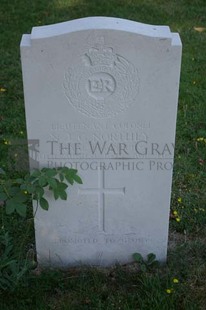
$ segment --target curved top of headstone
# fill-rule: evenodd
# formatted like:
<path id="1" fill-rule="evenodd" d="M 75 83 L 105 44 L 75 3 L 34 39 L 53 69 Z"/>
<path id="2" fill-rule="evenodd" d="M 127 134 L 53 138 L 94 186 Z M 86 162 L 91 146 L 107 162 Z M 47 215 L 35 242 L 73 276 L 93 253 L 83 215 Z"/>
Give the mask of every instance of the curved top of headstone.
<path id="1" fill-rule="evenodd" d="M 172 34 L 168 26 L 162 26 L 150 25 L 146 24 L 119 18 L 105 17 L 85 17 L 87 18 L 82 18 L 60 23 L 44 26 L 32 27 L 31 40 L 42 39 L 58 36 L 64 35 L 70 33 L 86 30 L 115 30 L 128 32 L 150 37 L 157 37 L 161 38 L 172 39 Z"/>

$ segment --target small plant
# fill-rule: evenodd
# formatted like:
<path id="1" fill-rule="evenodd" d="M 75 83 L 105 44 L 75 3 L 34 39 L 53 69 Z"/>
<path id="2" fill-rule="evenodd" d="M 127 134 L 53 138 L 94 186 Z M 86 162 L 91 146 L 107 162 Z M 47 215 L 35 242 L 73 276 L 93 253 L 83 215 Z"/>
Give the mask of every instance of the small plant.
<path id="1" fill-rule="evenodd" d="M 67 195 L 66 191 L 68 184 L 73 185 L 75 181 L 77 183 L 82 184 L 82 180 L 77 174 L 77 170 L 66 167 L 61 167 L 57 168 L 44 168 L 40 170 L 35 170 L 23 178 L 12 180 L 7 180 L 5 172 L 0 168 L 0 173 L 2 177 L 0 180 L 0 204 L 4 206 L 7 214 L 11 214 L 16 211 L 20 216 L 26 216 L 27 207 L 29 202 L 33 200 L 37 201 L 37 207 L 39 204 L 42 209 L 47 210 L 49 209 L 49 204 L 45 197 L 45 189 L 52 191 L 56 201 L 59 198 L 63 200 L 67 200 Z"/>
<path id="2" fill-rule="evenodd" d="M 152 253 L 149 253 L 147 256 L 147 260 L 144 260 L 144 259 L 140 253 L 134 253 L 133 256 L 134 260 L 138 263 L 141 271 L 144 272 L 148 271 L 148 270 L 153 267 L 157 267 L 159 266 L 159 262 L 156 259 L 156 255 Z"/>
<path id="3" fill-rule="evenodd" d="M 14 254 L 12 238 L 9 236 L 8 232 L 0 232 L 0 290 L 8 290 L 13 291 L 23 277 L 30 268 L 30 264 L 27 260 L 21 261 L 17 260 Z"/>
<path id="4" fill-rule="evenodd" d="M 8 178 L 4 170 L 0 168 L 0 206 L 5 207 L 6 213 L 8 215 L 16 212 L 21 216 L 25 217 L 28 205 L 34 199 L 37 203 L 37 208 L 39 204 L 44 210 L 49 210 L 49 204 L 45 197 L 45 190 L 53 193 L 55 200 L 59 198 L 63 200 L 67 200 L 67 195 L 66 190 L 69 184 L 73 186 L 74 182 L 82 184 L 82 180 L 77 174 L 77 170 L 64 167 L 59 168 L 44 168 L 40 170 L 35 170 L 29 174 L 22 178 L 11 180 Z M 32 267 L 32 263 L 28 259 L 24 260 L 20 260 L 14 254 L 12 238 L 2 229 L 0 232 L 0 290 L 7 290 L 14 291 L 17 286 L 27 272 Z"/>

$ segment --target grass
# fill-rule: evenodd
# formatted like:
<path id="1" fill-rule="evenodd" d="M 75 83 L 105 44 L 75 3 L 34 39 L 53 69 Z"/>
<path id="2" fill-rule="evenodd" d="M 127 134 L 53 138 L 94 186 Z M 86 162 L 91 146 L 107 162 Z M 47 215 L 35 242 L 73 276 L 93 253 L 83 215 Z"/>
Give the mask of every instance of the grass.
<path id="1" fill-rule="evenodd" d="M 169 25 L 173 32 L 179 32 L 183 43 L 183 52 L 176 141 L 175 164 L 172 195 L 170 229 L 170 244 L 167 265 L 162 267 L 141 272 L 137 264 L 126 266 L 118 266 L 108 269 L 73 268 L 65 272 L 57 271 L 30 271 L 21 279 L 15 287 L 0 291 L 0 309 L 110 309 L 153 309 L 163 310 L 180 309 L 193 310 L 206 308 L 206 193 L 205 189 L 206 179 L 206 134 L 206 80 L 205 76 L 206 68 L 206 30 L 200 27 L 206 28 L 206 7 L 205 0 L 158 0 L 154 1 L 150 0 L 101 0 L 38 0 L 34 1 L 24 0 L 1 0 L 0 13 L 1 32 L 0 57 L 1 76 L 0 83 L 0 166 L 8 171 L 8 177 L 16 177 L 20 174 L 9 169 L 11 162 L 8 155 L 11 147 L 8 141 L 26 137 L 22 81 L 19 50 L 20 39 L 23 33 L 30 33 L 33 26 L 50 24 L 87 16 L 110 16 L 130 19 L 149 24 Z M 34 238 L 32 213 L 25 219 L 21 219 L 17 215 L 7 216 L 1 207 L 1 213 L 0 235 L 4 236 L 7 231 L 11 238 L 11 258 L 21 262 L 31 253 L 34 245 Z M 0 247 L 1 261 L 5 245 L 1 242 Z M 178 279 L 180 283 L 173 283 L 174 278 Z M 171 293 L 166 293 L 167 289 L 171 289 Z"/>

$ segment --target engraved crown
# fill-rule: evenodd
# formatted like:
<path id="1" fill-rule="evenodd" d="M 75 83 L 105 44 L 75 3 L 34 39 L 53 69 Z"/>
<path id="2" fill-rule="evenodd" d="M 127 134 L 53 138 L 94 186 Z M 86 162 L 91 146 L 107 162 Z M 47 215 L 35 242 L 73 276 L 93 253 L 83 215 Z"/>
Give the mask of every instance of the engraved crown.
<path id="1" fill-rule="evenodd" d="M 97 47 L 89 49 L 89 51 L 87 54 L 87 55 L 89 58 L 92 66 L 99 65 L 105 65 L 110 66 L 114 64 L 115 59 L 116 55 L 113 53 L 113 49 L 109 47 L 104 47 L 100 46 L 102 47 Z"/>

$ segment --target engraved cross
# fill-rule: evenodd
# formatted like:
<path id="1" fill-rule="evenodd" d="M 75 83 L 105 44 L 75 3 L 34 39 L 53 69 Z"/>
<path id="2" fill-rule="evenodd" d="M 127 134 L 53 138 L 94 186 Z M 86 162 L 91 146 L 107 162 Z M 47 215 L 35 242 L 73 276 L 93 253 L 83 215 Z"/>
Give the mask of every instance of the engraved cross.
<path id="1" fill-rule="evenodd" d="M 99 228 L 100 230 L 105 232 L 105 194 L 125 194 L 125 187 L 121 188 L 106 188 L 105 185 L 105 174 L 104 170 L 98 170 L 98 187 L 94 188 L 83 188 L 85 189 L 80 188 L 79 191 L 80 194 L 98 194 L 98 200 L 99 214 L 98 218 L 99 224 Z"/>

